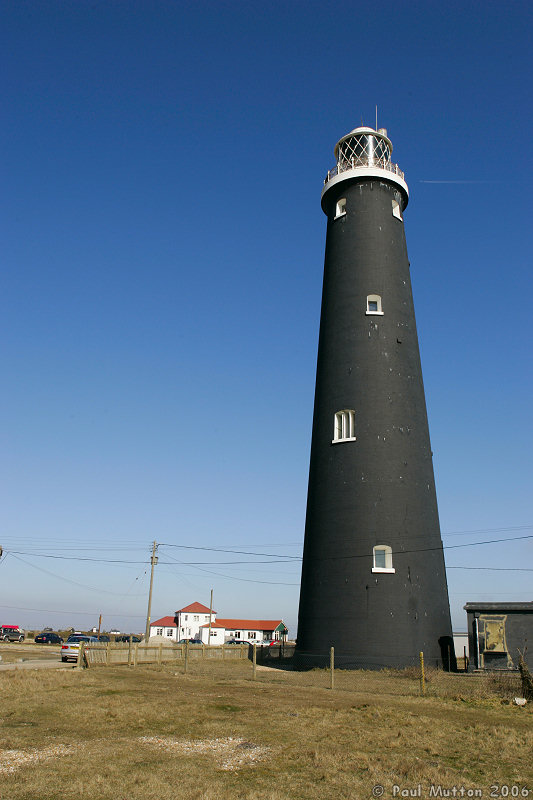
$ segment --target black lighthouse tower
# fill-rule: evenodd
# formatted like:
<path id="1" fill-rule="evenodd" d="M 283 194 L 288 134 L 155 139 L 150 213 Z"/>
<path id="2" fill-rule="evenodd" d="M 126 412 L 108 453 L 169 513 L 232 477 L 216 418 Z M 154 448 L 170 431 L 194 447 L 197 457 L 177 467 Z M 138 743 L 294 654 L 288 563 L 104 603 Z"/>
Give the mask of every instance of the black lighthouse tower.
<path id="1" fill-rule="evenodd" d="M 403 219 L 408 200 L 408 188 L 402 172 L 391 161 L 392 145 L 385 129 L 357 128 L 342 138 L 335 147 L 336 166 L 325 178 L 321 206 L 328 219 L 306 522 L 296 657 L 302 663 L 323 663 L 333 645 L 337 665 L 351 668 L 403 667 L 416 663 L 422 650 L 429 664 L 449 667 L 452 656 L 450 614 L 428 426 Z"/>

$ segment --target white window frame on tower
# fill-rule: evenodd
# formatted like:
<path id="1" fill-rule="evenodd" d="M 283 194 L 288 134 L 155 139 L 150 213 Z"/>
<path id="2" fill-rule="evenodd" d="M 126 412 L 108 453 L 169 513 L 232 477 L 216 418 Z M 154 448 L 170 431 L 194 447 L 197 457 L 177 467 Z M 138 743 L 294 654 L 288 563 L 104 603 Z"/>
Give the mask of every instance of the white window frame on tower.
<path id="1" fill-rule="evenodd" d="M 350 441 L 356 441 L 355 432 L 355 411 L 350 409 L 345 409 L 335 413 L 334 418 L 334 436 L 332 442 L 333 444 Z"/>
<path id="2" fill-rule="evenodd" d="M 334 219 L 338 219 L 338 218 L 346 215 L 346 198 L 340 198 L 336 204 L 336 208 L 335 215 Z"/>
<path id="3" fill-rule="evenodd" d="M 366 315 L 384 315 L 382 308 L 382 300 L 380 296 L 376 294 L 372 294 L 367 296 L 366 310 Z M 377 304 L 377 310 L 370 310 L 370 306 L 371 302 Z"/>
<path id="4" fill-rule="evenodd" d="M 392 555 L 392 548 L 388 545 L 379 544 L 373 547 L 373 562 L 372 573 L 395 573 L 395 569 L 393 568 Z M 384 560 L 385 566 L 376 566 L 378 552 L 380 556 L 384 555 Z M 381 556 L 378 561 L 383 562 Z"/>
<path id="5" fill-rule="evenodd" d="M 400 204 L 397 200 L 393 199 L 392 202 L 392 214 L 393 216 L 403 222 L 403 218 L 401 212 L 401 208 Z"/>

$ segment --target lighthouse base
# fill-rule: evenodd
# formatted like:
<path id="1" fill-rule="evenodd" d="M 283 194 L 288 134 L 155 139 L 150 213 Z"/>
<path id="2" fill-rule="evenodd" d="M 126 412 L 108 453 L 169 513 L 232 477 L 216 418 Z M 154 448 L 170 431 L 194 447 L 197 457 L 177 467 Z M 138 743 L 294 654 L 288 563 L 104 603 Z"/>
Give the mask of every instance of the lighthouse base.
<path id="1" fill-rule="evenodd" d="M 333 646 L 334 665 L 336 669 L 377 671 L 385 669 L 404 669 L 412 667 L 418 667 L 420 663 L 420 652 L 424 653 L 424 662 L 427 667 L 449 671 L 456 671 L 457 667 L 452 637 L 445 636 L 438 641 L 436 646 L 427 647 L 423 650 L 412 653 L 392 652 L 375 656 L 354 652 L 346 653 Z M 292 661 L 295 669 L 302 670 L 317 668 L 329 668 L 331 663 L 331 647 L 318 651 L 303 650 L 297 644 Z"/>

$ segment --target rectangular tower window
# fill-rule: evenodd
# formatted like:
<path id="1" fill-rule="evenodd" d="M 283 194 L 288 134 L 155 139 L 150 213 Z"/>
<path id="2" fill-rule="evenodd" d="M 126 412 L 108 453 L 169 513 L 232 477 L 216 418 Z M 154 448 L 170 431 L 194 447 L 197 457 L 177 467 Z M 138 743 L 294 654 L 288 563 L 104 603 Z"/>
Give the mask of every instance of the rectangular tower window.
<path id="1" fill-rule="evenodd" d="M 392 203 L 392 212 L 393 216 L 400 220 L 404 220 L 401 214 L 401 210 L 399 202 L 393 198 Z"/>
<path id="2" fill-rule="evenodd" d="M 336 206 L 335 219 L 346 214 L 346 198 L 342 198 L 337 201 Z"/>
<path id="3" fill-rule="evenodd" d="M 382 304 L 381 296 L 373 294 L 367 296 L 367 304 L 366 315 L 383 315 Z"/>
<path id="4" fill-rule="evenodd" d="M 392 562 L 392 548 L 387 545 L 378 545 L 373 548 L 373 564 L 372 573 L 395 573 Z"/>
<path id="5" fill-rule="evenodd" d="M 333 443 L 349 441 L 355 441 L 355 412 L 352 410 L 344 410 L 335 413 L 334 420 L 334 434 Z"/>

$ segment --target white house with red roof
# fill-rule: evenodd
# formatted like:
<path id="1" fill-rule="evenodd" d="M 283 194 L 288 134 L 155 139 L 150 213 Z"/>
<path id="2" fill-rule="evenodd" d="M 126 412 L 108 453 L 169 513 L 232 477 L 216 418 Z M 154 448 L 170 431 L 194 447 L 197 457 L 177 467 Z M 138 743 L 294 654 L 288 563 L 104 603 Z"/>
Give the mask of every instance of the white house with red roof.
<path id="1" fill-rule="evenodd" d="M 175 612 L 175 616 L 165 616 L 151 623 L 150 628 L 150 636 L 161 636 L 177 642 L 182 639 L 197 639 L 206 644 L 219 645 L 230 639 L 235 639 L 252 643 L 260 644 L 266 641 L 282 639 L 287 635 L 287 629 L 282 619 L 259 620 L 224 618 L 217 619 L 217 612 L 198 602 L 195 602 Z"/>
<path id="2" fill-rule="evenodd" d="M 261 644 L 265 641 L 282 640 L 288 632 L 283 620 L 260 620 L 224 618 L 220 618 L 211 625 L 211 644 L 221 644 L 228 640 L 234 640 L 246 641 L 251 644 Z M 209 625 L 204 625 L 201 631 L 200 637 L 203 643 L 207 644 L 209 637 Z M 216 641 L 212 641 L 215 634 L 223 638 Z"/>
<path id="3" fill-rule="evenodd" d="M 150 636 L 157 635 L 167 637 L 175 641 L 183 639 L 201 639 L 200 630 L 202 626 L 206 624 L 209 626 L 210 614 L 210 609 L 201 603 L 195 602 L 175 612 L 175 616 L 167 616 L 155 621 L 150 624 Z M 211 618 L 212 624 L 216 619 L 216 611 L 211 611 Z"/>

